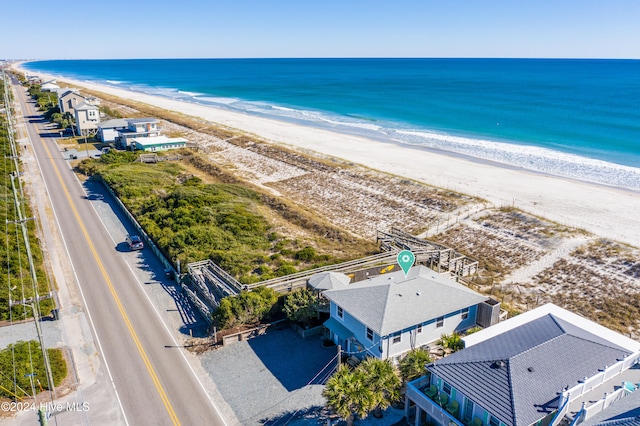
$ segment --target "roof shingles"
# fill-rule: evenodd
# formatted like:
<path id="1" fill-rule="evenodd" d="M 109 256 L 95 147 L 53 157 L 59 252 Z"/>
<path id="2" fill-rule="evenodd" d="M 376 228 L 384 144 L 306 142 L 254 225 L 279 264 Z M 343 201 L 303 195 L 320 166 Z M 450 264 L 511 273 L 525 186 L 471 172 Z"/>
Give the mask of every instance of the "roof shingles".
<path id="1" fill-rule="evenodd" d="M 423 266 L 412 267 L 406 279 L 402 271 L 381 275 L 349 285 L 343 288 L 325 291 L 324 295 L 379 335 L 384 336 L 451 313 L 456 312 L 485 301 L 487 297 L 473 291 L 462 285 L 440 275 L 430 269 Z"/>
<path id="2" fill-rule="evenodd" d="M 429 369 L 509 426 L 529 425 L 553 412 L 557 407 L 559 393 L 566 387 L 573 387 L 580 380 L 594 375 L 607 364 L 611 365 L 631 352 L 549 314 L 465 349 L 430 365 Z M 496 366 L 496 361 L 503 361 L 503 367 Z"/>

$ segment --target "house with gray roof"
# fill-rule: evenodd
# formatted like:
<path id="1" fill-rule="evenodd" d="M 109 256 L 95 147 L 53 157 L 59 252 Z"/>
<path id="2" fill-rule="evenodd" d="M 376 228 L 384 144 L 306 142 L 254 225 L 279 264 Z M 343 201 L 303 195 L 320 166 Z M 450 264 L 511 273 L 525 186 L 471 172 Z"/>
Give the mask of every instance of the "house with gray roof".
<path id="1" fill-rule="evenodd" d="M 83 95 L 79 94 L 78 89 L 70 88 L 61 88 L 57 90 L 58 96 L 58 104 L 61 114 L 69 113 L 74 115 L 74 110 L 75 106 L 85 103 L 86 99 Z"/>
<path id="2" fill-rule="evenodd" d="M 112 119 L 99 123 L 96 138 L 103 142 L 113 142 L 118 135 L 118 131 L 126 129 L 128 126 L 128 122 L 124 119 Z"/>
<path id="3" fill-rule="evenodd" d="M 98 124 L 100 121 L 100 116 L 99 109 L 97 106 L 84 102 L 75 106 L 74 111 L 77 134 L 86 136 L 95 134 L 98 129 Z"/>
<path id="4" fill-rule="evenodd" d="M 118 135 L 115 139 L 116 147 L 120 149 L 130 149 L 134 147 L 134 139 L 149 137 L 154 137 L 161 136 L 161 132 L 158 126 L 158 120 L 154 118 L 135 118 L 133 119 L 126 119 L 127 123 L 127 127 L 118 131 Z"/>
<path id="5" fill-rule="evenodd" d="M 408 414 L 417 425 L 427 421 L 443 425 L 457 424 L 502 426 L 557 425 L 564 419 L 583 419 L 622 398 L 628 393 L 623 386 L 625 379 L 637 369 L 640 358 L 640 343 L 554 305 L 548 304 L 463 338 L 466 348 L 426 366 L 427 375 L 408 384 L 405 405 Z M 415 413 L 408 412 L 412 402 L 416 405 Z"/>
<path id="6" fill-rule="evenodd" d="M 401 271 L 388 273 L 323 292 L 324 296 L 330 301 L 330 317 L 324 324 L 331 334 L 331 339 L 348 353 L 361 358 L 368 356 L 394 361 L 412 349 L 429 345 L 437 340 L 444 334 L 463 331 L 476 325 L 479 311 L 484 310 L 497 321 L 499 302 L 487 304 L 488 298 L 424 266 L 416 266 L 411 268 L 407 276 Z"/>

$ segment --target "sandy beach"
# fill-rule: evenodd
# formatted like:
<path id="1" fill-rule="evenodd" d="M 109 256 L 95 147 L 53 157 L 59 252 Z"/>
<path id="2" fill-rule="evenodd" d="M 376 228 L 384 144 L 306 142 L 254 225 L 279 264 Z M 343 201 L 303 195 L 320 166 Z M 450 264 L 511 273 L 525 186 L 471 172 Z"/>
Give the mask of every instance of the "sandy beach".
<path id="1" fill-rule="evenodd" d="M 272 142 L 341 159 L 371 168 L 484 199 L 496 206 L 514 206 L 532 214 L 544 217 L 561 224 L 584 229 L 594 234 L 640 247 L 640 193 L 542 174 L 479 160 L 475 160 L 414 147 L 382 142 L 224 110 L 212 107 L 124 90 L 119 88 L 50 76 L 60 81 L 122 98 L 145 103 L 169 110 L 196 117 L 253 134 Z"/>
<path id="2" fill-rule="evenodd" d="M 87 82 L 51 76 L 46 76 L 57 79 L 59 83 L 67 83 L 126 99 L 136 101 L 199 118 L 261 137 L 269 142 L 307 151 L 312 151 L 399 176 L 484 199 L 495 206 L 514 206 L 534 215 L 541 216 L 564 225 L 580 228 L 597 235 L 640 247 L 640 193 L 632 191 L 557 177 L 445 153 L 373 140 L 249 115 L 183 101 L 170 99 Z"/>

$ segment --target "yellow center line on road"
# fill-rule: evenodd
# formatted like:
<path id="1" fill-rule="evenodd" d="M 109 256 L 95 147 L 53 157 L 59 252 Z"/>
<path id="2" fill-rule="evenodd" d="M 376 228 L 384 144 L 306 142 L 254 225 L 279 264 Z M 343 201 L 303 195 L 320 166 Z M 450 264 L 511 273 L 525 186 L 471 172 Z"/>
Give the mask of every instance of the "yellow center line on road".
<path id="1" fill-rule="evenodd" d="M 53 168 L 59 180 L 72 211 L 85 238 L 90 248 L 92 254 L 106 282 L 116 304 L 142 359 L 153 382 L 174 425 L 180 425 L 179 420 L 161 384 L 153 367 L 123 306 L 100 258 L 81 218 L 56 164 L 52 161 Z M 46 151 L 48 156 L 53 159 L 50 151 L 43 140 L 43 146 Z"/>

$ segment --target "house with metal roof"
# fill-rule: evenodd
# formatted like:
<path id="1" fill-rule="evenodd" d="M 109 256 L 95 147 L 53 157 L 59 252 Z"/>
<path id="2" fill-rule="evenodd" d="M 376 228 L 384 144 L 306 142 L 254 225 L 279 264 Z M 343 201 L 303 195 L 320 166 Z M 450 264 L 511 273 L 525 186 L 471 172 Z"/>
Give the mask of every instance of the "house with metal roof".
<path id="1" fill-rule="evenodd" d="M 98 124 L 98 130 L 96 136 L 96 138 L 102 142 L 113 142 L 118 135 L 118 131 L 126 129 L 128 126 L 128 122 L 124 119 L 111 119 Z"/>
<path id="2" fill-rule="evenodd" d="M 136 150 L 155 152 L 177 149 L 186 147 L 187 141 L 186 139 L 180 137 L 174 138 L 169 138 L 165 136 L 156 136 L 152 137 L 132 138 L 132 143 Z"/>
<path id="3" fill-rule="evenodd" d="M 562 420 L 584 419 L 627 395 L 622 382 L 630 375 L 637 374 L 640 357 L 640 343 L 550 303 L 463 338 L 466 348 L 426 366 L 426 375 L 408 384 L 405 402 L 406 413 L 417 426 L 426 420 L 441 425 L 482 425 L 501 426 L 558 425 Z M 416 412 L 410 412 L 409 407 L 414 404 Z"/>
<path id="4" fill-rule="evenodd" d="M 416 266 L 411 268 L 407 276 L 401 271 L 388 273 L 322 292 L 330 302 L 330 317 L 324 324 L 331 334 L 331 339 L 349 354 L 362 358 L 368 356 L 395 361 L 411 349 L 430 345 L 444 334 L 463 331 L 478 324 L 478 318 L 485 318 L 483 324 L 487 326 L 498 320 L 500 304 L 424 266 Z"/>
<path id="5" fill-rule="evenodd" d="M 133 140 L 148 137 L 156 137 L 161 135 L 161 131 L 158 126 L 158 120 L 154 118 L 137 118 L 133 119 L 126 119 L 127 123 L 127 127 L 118 131 L 118 135 L 115 139 L 116 147 L 120 149 L 130 149 L 134 147 L 134 143 Z"/>

